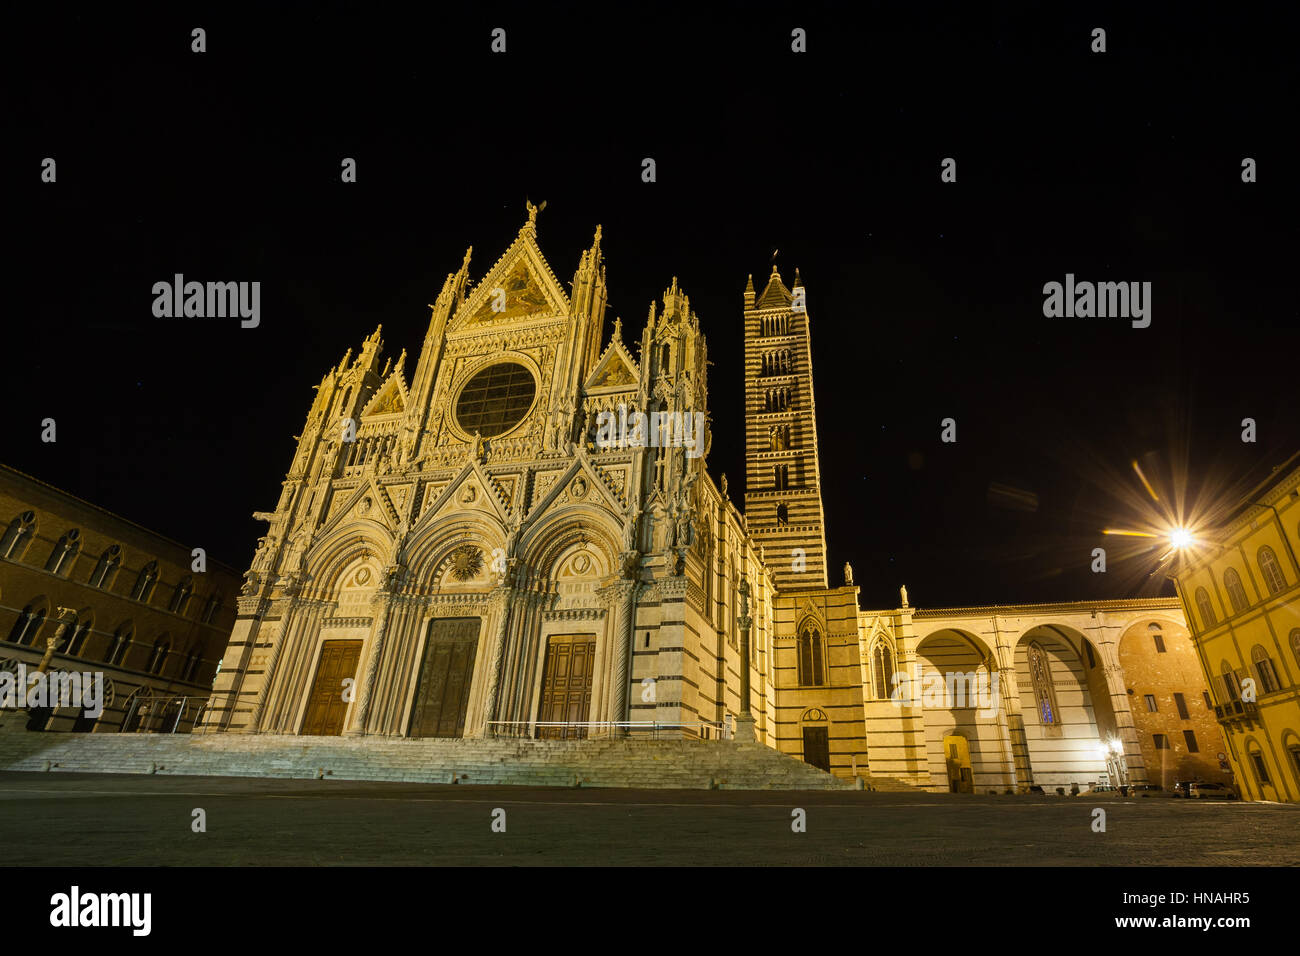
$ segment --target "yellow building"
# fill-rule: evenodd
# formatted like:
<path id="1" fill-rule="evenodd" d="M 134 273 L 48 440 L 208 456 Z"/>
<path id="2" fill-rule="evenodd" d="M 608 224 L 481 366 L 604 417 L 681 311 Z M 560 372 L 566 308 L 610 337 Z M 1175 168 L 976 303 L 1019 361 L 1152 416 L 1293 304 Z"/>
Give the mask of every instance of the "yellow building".
<path id="1" fill-rule="evenodd" d="M 1213 693 L 1216 716 L 1222 726 L 1236 785 L 1243 798 L 1300 803 L 1300 565 L 1295 554 L 1300 546 L 1300 452 L 1287 461 L 1237 505 L 1220 528 L 1199 534 L 1196 544 L 1185 552 L 1176 579 L 1200 662 Z"/>

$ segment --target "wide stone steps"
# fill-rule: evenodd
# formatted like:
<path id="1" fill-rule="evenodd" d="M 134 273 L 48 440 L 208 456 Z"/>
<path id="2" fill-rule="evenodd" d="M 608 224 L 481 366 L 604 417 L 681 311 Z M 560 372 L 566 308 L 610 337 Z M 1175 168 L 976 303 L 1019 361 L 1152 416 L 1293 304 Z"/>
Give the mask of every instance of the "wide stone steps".
<path id="1" fill-rule="evenodd" d="M 571 786 L 661 789 L 844 789 L 853 785 L 762 745 L 724 741 L 607 739 L 584 741 L 469 740 L 313 737 L 266 735 L 55 734 L 9 731 L 0 733 L 0 770 L 231 776 L 373 780 L 482 785 Z"/>

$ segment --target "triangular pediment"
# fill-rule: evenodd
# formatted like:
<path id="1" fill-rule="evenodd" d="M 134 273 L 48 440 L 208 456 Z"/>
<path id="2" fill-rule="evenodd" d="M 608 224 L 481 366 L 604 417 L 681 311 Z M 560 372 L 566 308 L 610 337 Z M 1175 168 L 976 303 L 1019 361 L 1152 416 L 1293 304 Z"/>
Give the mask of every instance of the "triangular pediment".
<path id="1" fill-rule="evenodd" d="M 578 457 L 556 478 L 550 482 L 542 495 L 536 496 L 534 504 L 529 513 L 530 520 L 551 508 L 572 504 L 592 504 L 606 509 L 616 515 L 621 515 L 625 507 L 588 459 L 584 450 L 579 452 Z"/>
<path id="2" fill-rule="evenodd" d="M 640 381 L 639 368 L 616 335 L 597 363 L 595 368 L 584 385 L 584 389 L 627 388 L 635 387 Z"/>
<path id="3" fill-rule="evenodd" d="M 361 414 L 362 419 L 372 418 L 404 413 L 407 406 L 407 391 L 400 372 L 394 372 L 388 379 L 374 394 L 364 408 Z"/>
<path id="4" fill-rule="evenodd" d="M 331 501 L 328 520 L 322 530 L 327 533 L 347 522 L 359 519 L 374 521 L 391 530 L 396 528 L 400 520 L 397 507 L 384 489 L 369 479 L 350 492 L 335 492 L 335 500 Z"/>
<path id="5" fill-rule="evenodd" d="M 538 247 L 531 231 L 525 229 L 464 302 L 450 323 L 449 331 L 474 330 L 553 316 L 569 315 L 570 307 L 568 297 Z"/>
<path id="6" fill-rule="evenodd" d="M 478 462 L 472 460 L 443 488 L 419 520 L 418 525 L 427 525 L 449 515 L 476 512 L 490 516 L 503 525 L 507 524 L 509 516 L 508 496 Z"/>

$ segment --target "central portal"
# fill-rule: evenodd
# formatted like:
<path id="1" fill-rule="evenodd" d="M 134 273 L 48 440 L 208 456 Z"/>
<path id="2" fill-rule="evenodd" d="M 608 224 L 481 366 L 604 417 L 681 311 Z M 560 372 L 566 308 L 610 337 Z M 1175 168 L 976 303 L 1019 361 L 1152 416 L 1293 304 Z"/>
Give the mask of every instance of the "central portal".
<path id="1" fill-rule="evenodd" d="M 416 692 L 409 737 L 463 737 L 480 627 L 480 618 L 437 619 L 432 622 Z"/>
<path id="2" fill-rule="evenodd" d="M 539 722 L 583 723 L 588 721 L 592 693 L 596 635 L 551 635 L 548 640 L 542 683 Z M 561 727 L 537 727 L 537 737 L 551 739 L 586 739 L 587 727 Z"/>

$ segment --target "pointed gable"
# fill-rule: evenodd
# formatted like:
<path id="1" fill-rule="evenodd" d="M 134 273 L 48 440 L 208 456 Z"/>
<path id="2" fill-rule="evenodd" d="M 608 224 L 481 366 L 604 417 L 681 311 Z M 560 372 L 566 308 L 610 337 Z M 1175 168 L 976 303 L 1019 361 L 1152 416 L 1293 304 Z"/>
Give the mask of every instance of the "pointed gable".
<path id="1" fill-rule="evenodd" d="M 405 411 L 407 406 L 407 391 L 400 371 L 395 371 L 376 391 L 361 413 L 363 419 L 399 414 Z"/>
<path id="2" fill-rule="evenodd" d="M 569 314 L 570 306 L 568 298 L 536 243 L 533 230 L 526 226 L 457 312 L 451 324 L 452 330 L 497 325 L 537 317 Z"/>
<path id="3" fill-rule="evenodd" d="M 640 382 L 640 373 L 636 362 L 627 351 L 618 334 L 616 326 L 615 335 L 598 361 L 595 368 L 585 384 L 585 389 L 619 388 L 635 386 Z"/>

